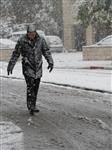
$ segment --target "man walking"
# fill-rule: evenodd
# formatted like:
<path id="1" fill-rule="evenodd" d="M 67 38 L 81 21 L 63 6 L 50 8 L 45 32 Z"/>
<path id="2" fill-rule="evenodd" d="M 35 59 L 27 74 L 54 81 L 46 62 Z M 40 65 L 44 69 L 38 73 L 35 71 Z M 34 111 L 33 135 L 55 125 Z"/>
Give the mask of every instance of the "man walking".
<path id="1" fill-rule="evenodd" d="M 22 56 L 22 65 L 23 75 L 24 75 L 27 86 L 27 107 L 31 115 L 34 115 L 34 112 L 39 112 L 39 111 L 36 107 L 36 102 L 39 86 L 42 75 L 42 55 L 44 56 L 48 63 L 48 68 L 50 73 L 51 72 L 53 68 L 53 60 L 47 44 L 44 38 L 39 36 L 34 25 L 29 25 L 27 29 L 27 34 L 20 38 L 17 43 L 13 52 L 7 68 L 7 71 L 8 75 L 12 74 L 13 69 L 20 55 Z"/>

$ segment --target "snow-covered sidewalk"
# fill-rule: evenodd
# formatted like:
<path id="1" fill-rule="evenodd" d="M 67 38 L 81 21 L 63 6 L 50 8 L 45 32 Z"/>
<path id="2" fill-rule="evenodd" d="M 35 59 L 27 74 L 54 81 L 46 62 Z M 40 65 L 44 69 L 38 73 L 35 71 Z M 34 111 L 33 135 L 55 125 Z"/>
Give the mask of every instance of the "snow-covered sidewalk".
<path id="1" fill-rule="evenodd" d="M 81 52 L 79 53 L 61 53 L 53 54 L 54 61 L 55 63 L 55 67 L 54 69 L 50 74 L 47 69 L 47 64 L 44 59 L 44 69 L 42 80 L 44 82 L 51 83 L 59 85 L 63 85 L 68 86 L 82 88 L 86 89 L 102 91 L 107 92 L 112 92 L 112 82 L 111 84 L 112 78 L 112 72 L 111 68 L 112 66 L 112 62 L 110 61 L 83 61 L 82 58 L 82 54 Z M 13 73 L 10 77 L 23 78 L 21 67 L 21 63 L 19 62 L 18 62 L 15 67 Z M 6 72 L 8 62 L 0 62 L 0 75 L 3 76 L 7 77 L 7 70 Z M 108 68 L 110 69 L 82 69 L 85 68 L 91 68 L 92 66 L 98 68 L 96 67 L 101 67 Z"/>
<path id="2" fill-rule="evenodd" d="M 112 61 L 98 61 L 100 60 L 94 61 L 83 61 L 83 59 L 82 52 L 76 52 L 74 53 L 54 53 L 53 56 L 55 63 L 55 67 L 57 68 L 61 68 L 65 69 L 67 68 L 71 69 L 69 68 L 74 69 L 91 69 L 97 67 L 95 68 L 100 68 L 104 69 L 103 68 L 108 70 L 112 70 Z"/>

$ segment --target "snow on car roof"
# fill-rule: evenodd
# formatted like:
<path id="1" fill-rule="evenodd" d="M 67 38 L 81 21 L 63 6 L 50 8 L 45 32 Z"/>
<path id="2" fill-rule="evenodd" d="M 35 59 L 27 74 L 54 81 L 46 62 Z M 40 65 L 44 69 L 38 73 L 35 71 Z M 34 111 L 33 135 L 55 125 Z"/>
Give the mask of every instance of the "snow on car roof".
<path id="1" fill-rule="evenodd" d="M 28 32 L 25 30 L 21 31 L 13 32 L 10 34 L 14 35 L 18 35 L 25 34 Z M 38 34 L 39 33 L 43 35 L 45 34 L 44 31 L 40 30 L 36 30 Z"/>
<path id="2" fill-rule="evenodd" d="M 20 31 L 16 32 L 12 32 L 11 34 L 13 35 L 20 34 L 26 34 L 28 32 L 26 31 Z"/>

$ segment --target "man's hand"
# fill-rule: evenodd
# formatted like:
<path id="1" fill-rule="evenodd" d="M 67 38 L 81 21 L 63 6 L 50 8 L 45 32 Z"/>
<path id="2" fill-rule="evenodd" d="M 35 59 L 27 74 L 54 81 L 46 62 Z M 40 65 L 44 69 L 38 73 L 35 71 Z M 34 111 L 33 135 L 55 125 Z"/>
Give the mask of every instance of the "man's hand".
<path id="1" fill-rule="evenodd" d="M 10 67 L 7 68 L 7 73 L 8 75 L 12 74 L 12 68 Z"/>
<path id="2" fill-rule="evenodd" d="M 48 67 L 49 72 L 51 72 L 53 69 L 53 64 L 49 64 Z"/>

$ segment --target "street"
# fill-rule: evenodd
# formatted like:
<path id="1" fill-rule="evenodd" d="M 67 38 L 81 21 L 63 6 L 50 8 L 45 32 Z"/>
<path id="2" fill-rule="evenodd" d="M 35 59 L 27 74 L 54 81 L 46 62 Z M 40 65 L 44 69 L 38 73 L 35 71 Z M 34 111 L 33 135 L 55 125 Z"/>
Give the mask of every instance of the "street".
<path id="1" fill-rule="evenodd" d="M 12 122 L 23 130 L 23 142 L 24 150 L 112 150 L 112 113 L 111 109 L 112 105 L 111 100 L 111 94 L 96 92 L 88 91 L 79 89 L 71 88 L 67 88 L 45 84 L 41 83 L 39 92 L 38 96 L 37 105 L 39 108 L 40 112 L 36 114 L 31 118 L 27 110 L 26 105 L 26 88 L 25 81 L 21 79 L 21 80 L 14 79 L 0 78 L 1 92 L 1 110 L 2 114 L 1 121 L 8 121 Z"/>

